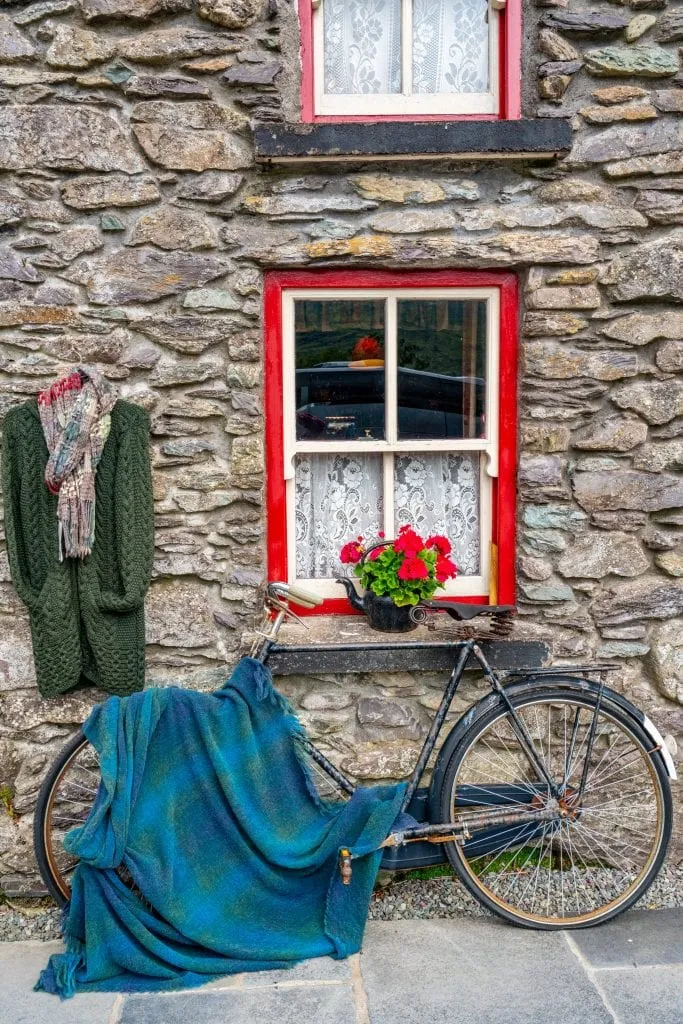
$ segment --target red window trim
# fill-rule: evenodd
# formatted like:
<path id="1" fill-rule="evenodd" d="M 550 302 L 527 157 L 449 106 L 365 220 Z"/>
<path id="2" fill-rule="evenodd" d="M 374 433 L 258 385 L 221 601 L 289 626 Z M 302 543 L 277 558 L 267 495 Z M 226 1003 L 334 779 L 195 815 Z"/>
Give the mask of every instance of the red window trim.
<path id="1" fill-rule="evenodd" d="M 286 486 L 284 478 L 283 391 L 283 345 L 282 294 L 285 289 L 346 288 L 372 288 L 497 287 L 500 293 L 499 474 L 493 486 L 492 540 L 498 547 L 497 604 L 514 604 L 516 599 L 515 566 L 517 430 L 518 284 L 515 274 L 492 271 L 392 271 L 329 270 L 325 271 L 273 271 L 265 273 L 265 393 L 266 497 L 268 548 L 268 580 L 287 580 L 287 539 Z M 325 601 L 314 613 L 350 614 L 353 610 L 346 599 Z M 460 602 L 489 603 L 485 597 L 458 598 Z"/>
<path id="2" fill-rule="evenodd" d="M 311 0 L 298 0 L 301 38 L 302 89 L 301 93 L 302 121 L 308 123 L 408 121 L 504 120 L 521 118 L 521 65 L 522 43 L 522 0 L 507 0 L 506 7 L 501 13 L 501 29 L 499 35 L 500 98 L 500 110 L 498 114 L 481 114 L 446 115 L 434 114 L 412 115 L 378 115 L 368 118 L 358 115 L 319 115 L 314 112 L 314 83 L 313 10 Z"/>

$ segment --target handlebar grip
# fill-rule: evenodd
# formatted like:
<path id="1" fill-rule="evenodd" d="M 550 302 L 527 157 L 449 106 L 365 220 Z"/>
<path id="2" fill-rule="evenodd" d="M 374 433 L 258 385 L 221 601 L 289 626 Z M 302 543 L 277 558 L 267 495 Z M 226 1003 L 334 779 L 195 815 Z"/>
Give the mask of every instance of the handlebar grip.
<path id="1" fill-rule="evenodd" d="M 322 605 L 324 599 L 317 594 L 298 587 L 288 585 L 288 591 L 287 596 L 289 600 L 304 607 L 316 607 Z"/>

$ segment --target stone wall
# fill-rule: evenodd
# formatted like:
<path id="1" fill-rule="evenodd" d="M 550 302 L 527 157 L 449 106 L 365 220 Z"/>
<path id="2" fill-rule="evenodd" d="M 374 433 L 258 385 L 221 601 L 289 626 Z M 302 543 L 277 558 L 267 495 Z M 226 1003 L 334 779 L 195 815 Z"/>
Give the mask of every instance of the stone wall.
<path id="1" fill-rule="evenodd" d="M 299 66 L 296 4 L 282 0 L 51 0 L 29 4 L 5 0 L 0 19 L 0 416 L 79 360 L 91 363 L 152 414 L 157 554 L 147 607 L 149 684 L 212 688 L 223 679 L 253 618 L 264 573 L 263 450 L 261 328 L 263 270 L 270 267 L 490 267 L 516 270 L 522 283 L 522 363 L 520 368 L 519 565 L 520 635 L 551 640 L 556 657 L 568 661 L 596 656 L 620 660 L 616 683 L 646 710 L 674 745 L 683 731 L 683 549 L 681 545 L 683 429 L 683 77 L 680 73 L 683 16 L 680 6 L 657 0 L 585 4 L 556 0 L 525 6 L 525 116 L 571 117 L 576 139 L 570 157 L 555 163 L 434 163 L 258 169 L 252 160 L 251 129 L 257 123 L 298 119 Z M 0 532 L 0 797 L 11 814 L 0 811 L 0 885 L 12 893 L 36 886 L 30 846 L 31 810 L 48 762 L 101 694 L 91 691 L 43 702 L 35 689 L 27 619 L 11 585 Z M 361 779 L 404 776 L 439 695 L 439 678 L 398 675 L 288 679 L 285 686 L 333 757 Z M 478 691 L 470 682 L 458 709 Z"/>

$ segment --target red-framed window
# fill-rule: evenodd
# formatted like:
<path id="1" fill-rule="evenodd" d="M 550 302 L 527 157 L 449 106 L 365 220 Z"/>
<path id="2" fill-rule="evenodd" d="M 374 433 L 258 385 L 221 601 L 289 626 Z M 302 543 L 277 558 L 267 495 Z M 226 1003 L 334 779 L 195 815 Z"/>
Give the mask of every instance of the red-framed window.
<path id="1" fill-rule="evenodd" d="M 518 293 L 516 276 L 503 271 L 268 271 L 265 283 L 265 377 L 268 579 L 297 582 L 325 598 L 320 612 L 350 612 L 333 579 L 344 572 L 337 555 L 343 543 L 362 535 L 369 540 L 381 530 L 390 537 L 407 521 L 425 533 L 445 533 L 452 541 L 459 574 L 444 596 L 479 603 L 514 603 L 515 573 Z"/>
<path id="2" fill-rule="evenodd" d="M 307 122 L 419 120 L 514 119 L 521 117 L 522 0 L 378 0 L 369 0 L 364 4 L 350 4 L 345 0 L 299 0 L 302 71 L 302 119 Z"/>

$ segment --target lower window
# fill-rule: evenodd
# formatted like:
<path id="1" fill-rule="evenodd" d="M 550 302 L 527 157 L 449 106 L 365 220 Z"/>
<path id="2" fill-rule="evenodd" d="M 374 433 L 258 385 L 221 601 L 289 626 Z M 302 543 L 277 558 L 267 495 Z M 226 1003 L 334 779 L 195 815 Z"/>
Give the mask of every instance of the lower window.
<path id="1" fill-rule="evenodd" d="M 304 273 L 269 273 L 266 288 L 266 369 L 269 576 L 303 584 L 327 599 L 323 610 L 345 610 L 335 578 L 349 571 L 338 559 L 341 546 L 361 536 L 370 544 L 382 533 L 391 540 L 406 523 L 425 536 L 443 533 L 451 542 L 458 575 L 439 595 L 483 601 L 514 600 L 514 509 L 516 345 L 516 281 L 513 275 L 475 272 L 391 273 L 336 272 Z"/>

